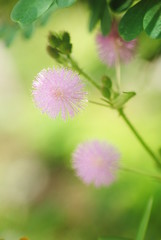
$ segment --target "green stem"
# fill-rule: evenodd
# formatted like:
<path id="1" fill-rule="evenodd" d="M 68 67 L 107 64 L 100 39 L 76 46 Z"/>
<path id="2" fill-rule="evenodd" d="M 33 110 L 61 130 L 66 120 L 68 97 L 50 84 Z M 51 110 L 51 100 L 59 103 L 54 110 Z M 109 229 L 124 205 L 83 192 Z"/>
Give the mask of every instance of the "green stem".
<path id="1" fill-rule="evenodd" d="M 104 104 L 97 102 L 89 100 L 88 102 L 101 106 L 106 107 L 110 107 L 106 104 Z"/>
<path id="2" fill-rule="evenodd" d="M 124 109 L 119 109 L 118 111 L 121 116 L 126 123 L 134 134 L 140 143 L 147 152 L 152 158 L 155 162 L 160 169 L 161 167 L 161 163 L 160 161 L 150 148 L 145 142 L 138 132 L 134 127 L 126 116 L 123 110 Z M 99 90 L 101 90 L 101 87 L 88 75 L 84 72 L 72 58 L 69 54 L 68 56 L 68 60 L 69 59 L 73 67 L 81 74 L 91 83 Z M 119 68 L 118 74 L 119 82 L 120 80 L 120 70 Z M 100 104 L 98 104 L 102 106 L 104 105 Z M 95 103 L 94 101 L 93 103 Z"/>
<path id="3" fill-rule="evenodd" d="M 92 84 L 99 90 L 101 89 L 99 85 L 86 73 L 81 69 L 75 61 L 76 60 L 73 60 L 71 56 L 68 56 L 69 59 L 73 67 L 82 75 Z"/>
<path id="4" fill-rule="evenodd" d="M 121 93 L 121 86 L 120 88 L 121 84 L 121 73 L 120 60 L 119 55 L 117 49 L 115 49 L 115 53 L 116 57 L 115 66 L 116 74 L 117 84 L 118 92 Z"/>
<path id="5" fill-rule="evenodd" d="M 118 111 L 120 115 L 123 119 L 134 134 L 138 140 L 147 152 L 153 159 L 159 168 L 161 168 L 161 164 L 158 158 L 157 157 L 150 148 L 145 142 L 138 132 L 134 127 L 127 117 L 126 116 L 123 110 L 124 109 L 119 109 Z"/>
<path id="6" fill-rule="evenodd" d="M 120 167 L 120 171 L 121 170 L 128 172 L 131 172 L 135 174 L 136 173 L 137 174 L 146 176 L 154 179 L 158 181 L 161 181 L 161 176 L 157 176 L 152 174 L 150 174 L 141 170 L 131 168 L 125 167 Z"/>

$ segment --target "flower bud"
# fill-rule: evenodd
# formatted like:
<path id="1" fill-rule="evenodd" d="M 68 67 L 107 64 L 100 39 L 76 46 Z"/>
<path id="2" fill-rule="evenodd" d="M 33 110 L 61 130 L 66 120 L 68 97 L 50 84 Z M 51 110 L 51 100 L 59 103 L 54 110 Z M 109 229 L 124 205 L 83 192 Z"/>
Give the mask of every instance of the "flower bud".
<path id="1" fill-rule="evenodd" d="M 103 96 L 108 99 L 110 99 L 111 95 L 111 93 L 109 89 L 110 88 L 104 87 L 102 87 L 101 91 Z"/>
<path id="2" fill-rule="evenodd" d="M 51 48 L 53 47 L 49 46 L 48 45 L 47 50 L 50 56 L 57 60 L 61 57 L 60 56 L 59 51 L 55 48 Z"/>
<path id="3" fill-rule="evenodd" d="M 108 87 L 106 88 L 111 89 L 112 85 L 112 83 L 111 79 L 107 76 L 104 75 L 102 78 L 102 83 L 103 87 Z"/>
<path id="4" fill-rule="evenodd" d="M 50 32 L 48 38 L 49 43 L 53 48 L 58 47 L 59 47 L 61 43 L 61 39 L 55 34 Z"/>
<path id="5" fill-rule="evenodd" d="M 68 32 L 63 32 L 62 38 L 63 42 L 70 43 L 70 36 Z"/>

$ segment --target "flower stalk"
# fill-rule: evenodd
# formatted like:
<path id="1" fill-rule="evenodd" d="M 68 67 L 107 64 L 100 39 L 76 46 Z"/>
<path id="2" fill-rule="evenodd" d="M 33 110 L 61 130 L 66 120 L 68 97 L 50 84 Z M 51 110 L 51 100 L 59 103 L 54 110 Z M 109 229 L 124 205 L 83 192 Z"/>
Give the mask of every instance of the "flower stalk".
<path id="1" fill-rule="evenodd" d="M 69 55 L 68 54 L 68 58 L 71 63 L 72 67 L 77 71 L 83 76 L 92 84 L 99 90 L 100 90 L 100 86 L 86 73 L 81 69 L 73 58 Z"/>
<path id="2" fill-rule="evenodd" d="M 141 176 L 149 177 L 160 182 L 161 182 L 161 176 L 148 173 L 141 170 L 131 168 L 127 167 L 123 167 L 125 166 L 119 168 L 119 169 L 126 172 L 130 172 L 136 174 L 143 175 Z"/>
<path id="3" fill-rule="evenodd" d="M 123 110 L 124 109 L 119 109 L 118 111 L 120 115 L 125 122 L 136 137 L 140 143 L 147 152 L 152 158 L 155 162 L 158 167 L 161 168 L 161 164 L 159 160 L 152 150 L 151 149 L 143 139 L 138 132 L 134 127 L 125 114 Z"/>
<path id="4" fill-rule="evenodd" d="M 123 108 L 119 108 L 121 109 L 116 109 L 119 113 L 122 118 L 128 126 L 135 136 L 139 142 L 146 151 L 154 161 L 157 167 L 161 169 L 161 163 L 159 159 L 147 144 L 138 132 L 130 121 L 125 114 L 123 110 Z M 96 102 L 90 101 L 92 103 L 106 107 L 108 107 L 108 105 L 102 104 Z M 91 83 L 95 82 L 92 79 Z M 81 74 L 83 72 L 82 70 Z M 85 77 L 87 76 L 85 75 L 84 75 Z M 94 86 L 96 85 L 94 84 L 93 84 Z"/>

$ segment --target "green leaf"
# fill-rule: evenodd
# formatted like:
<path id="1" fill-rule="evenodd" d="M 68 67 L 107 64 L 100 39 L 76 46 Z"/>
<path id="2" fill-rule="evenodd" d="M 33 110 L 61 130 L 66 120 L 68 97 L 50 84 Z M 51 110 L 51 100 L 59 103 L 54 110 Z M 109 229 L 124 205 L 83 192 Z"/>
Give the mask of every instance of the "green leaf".
<path id="1" fill-rule="evenodd" d="M 56 0 L 58 7 L 61 8 L 68 7 L 74 4 L 77 0 Z"/>
<path id="2" fill-rule="evenodd" d="M 0 38 L 3 37 L 4 33 L 5 35 L 6 28 L 6 24 L 4 24 L 0 26 Z"/>
<path id="3" fill-rule="evenodd" d="M 18 29 L 16 25 L 15 24 L 13 25 L 9 25 L 5 23 L 4 24 L 0 26 L 0 38 L 2 38 L 5 43 L 6 47 L 9 47 L 12 43 L 16 35 Z"/>
<path id="4" fill-rule="evenodd" d="M 16 26 L 14 26 L 6 25 L 5 31 L 2 37 L 3 37 L 4 41 L 6 46 L 9 47 L 12 43 L 16 35 L 17 31 L 18 30 Z"/>
<path id="5" fill-rule="evenodd" d="M 25 27 L 22 29 L 22 33 L 24 37 L 24 38 L 29 39 L 32 35 L 34 33 L 34 29 L 35 29 L 33 24 L 32 24 L 30 25 L 29 25 Z"/>
<path id="6" fill-rule="evenodd" d="M 127 41 L 129 41 L 136 38 L 142 31 L 143 29 L 143 19 L 147 8 L 150 0 L 143 0 L 141 1 L 128 10 L 122 18 L 119 25 L 119 32 L 123 39 Z"/>
<path id="7" fill-rule="evenodd" d="M 109 4 L 110 7 L 112 11 L 119 13 L 124 11 L 128 9 L 131 5 L 133 2 L 133 0 L 118 0 L 120 1 L 116 0 L 111 0 Z"/>
<path id="8" fill-rule="evenodd" d="M 103 1 L 93 0 L 91 3 L 91 13 L 89 25 L 89 31 L 92 31 L 95 27 L 97 23 L 100 19 L 102 11 L 103 8 L 104 10 L 105 2 Z"/>
<path id="9" fill-rule="evenodd" d="M 41 16 L 39 20 L 39 24 L 42 26 L 45 26 L 49 19 L 51 15 L 51 12 L 48 11 L 46 12 Z"/>
<path id="10" fill-rule="evenodd" d="M 144 17 L 143 22 L 143 27 L 146 32 L 151 38 L 156 39 L 161 38 L 161 1 L 159 0 L 151 2 L 152 6 L 150 6 Z"/>
<path id="11" fill-rule="evenodd" d="M 38 18 L 44 13 L 46 12 L 53 2 L 55 0 L 19 0 L 15 6 L 14 7 L 11 13 L 11 19 L 16 22 L 20 23 L 22 25 L 28 25 L 35 21 Z"/>
<path id="12" fill-rule="evenodd" d="M 103 35 L 106 35 L 110 32 L 112 20 L 107 4 L 104 9 L 103 13 L 101 17 L 101 30 Z"/>
<path id="13" fill-rule="evenodd" d="M 140 225 L 136 238 L 136 240 L 144 240 L 145 238 L 145 236 L 149 220 L 152 208 L 153 200 L 151 197 L 150 199 L 145 210 L 142 220 L 140 224 Z"/>
<path id="14" fill-rule="evenodd" d="M 44 26 L 48 21 L 52 13 L 56 11 L 58 8 L 58 6 L 55 1 L 44 14 L 40 17 L 39 22 L 41 26 Z"/>
<path id="15" fill-rule="evenodd" d="M 112 104 L 114 108 L 119 109 L 123 107 L 126 102 L 128 102 L 131 98 L 135 96 L 137 94 L 134 92 L 124 92 L 118 96 L 113 100 Z"/>

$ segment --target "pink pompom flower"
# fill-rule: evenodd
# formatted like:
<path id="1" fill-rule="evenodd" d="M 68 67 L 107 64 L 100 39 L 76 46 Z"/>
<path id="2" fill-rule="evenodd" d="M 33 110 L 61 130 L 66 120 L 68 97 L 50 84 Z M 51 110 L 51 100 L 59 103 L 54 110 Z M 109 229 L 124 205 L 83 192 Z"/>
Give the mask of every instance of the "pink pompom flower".
<path id="1" fill-rule="evenodd" d="M 110 185 L 115 179 L 116 177 L 116 173 L 119 167 L 118 161 L 120 157 L 119 153 L 115 147 L 105 142 L 101 142 L 96 140 L 93 141 L 85 142 L 79 145 L 73 154 L 73 167 L 75 170 L 77 175 L 82 179 L 84 183 L 88 184 L 92 183 L 97 187 L 105 185 L 106 186 Z"/>
<path id="2" fill-rule="evenodd" d="M 132 58 L 134 54 L 136 49 L 137 41 L 136 39 L 133 40 L 128 42 L 123 40 L 119 34 L 118 29 L 118 24 L 115 22 L 113 22 L 112 26 L 111 31 L 108 36 L 104 36 L 100 33 L 97 34 L 96 39 L 98 54 L 103 63 L 104 63 L 109 66 L 111 66 L 115 65 L 115 64 L 118 59 L 124 63 L 127 63 Z"/>
<path id="3" fill-rule="evenodd" d="M 82 109 L 87 101 L 86 97 L 87 93 L 84 90 L 84 85 L 80 79 L 78 74 L 68 69 L 64 68 L 50 69 L 40 71 L 33 83 L 33 89 L 32 94 L 37 107 L 41 109 L 43 113 L 47 113 L 50 117 L 55 118 L 60 114 L 65 121 L 69 117 L 67 116 L 73 117 Z"/>

